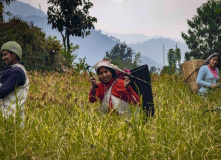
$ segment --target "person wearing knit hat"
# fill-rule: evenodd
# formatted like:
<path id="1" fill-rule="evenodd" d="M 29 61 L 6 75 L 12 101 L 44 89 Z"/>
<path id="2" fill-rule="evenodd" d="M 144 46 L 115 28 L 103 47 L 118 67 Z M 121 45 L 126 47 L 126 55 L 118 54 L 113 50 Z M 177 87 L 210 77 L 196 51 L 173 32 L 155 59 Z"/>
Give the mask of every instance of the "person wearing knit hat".
<path id="1" fill-rule="evenodd" d="M 22 58 L 22 51 L 21 47 L 17 42 L 13 41 L 9 41 L 5 43 L 1 46 L 2 61 L 3 60 L 5 64 L 5 68 L 1 71 L 0 84 L 0 99 L 2 115 L 6 118 L 8 118 L 11 116 L 15 117 L 15 115 L 19 115 L 24 119 L 24 105 L 27 97 L 29 86 L 29 81 L 25 68 L 22 64 L 19 63 L 21 58 Z M 19 114 L 16 114 L 16 112 L 19 112 Z M 15 91 L 16 88 L 16 93 Z"/>
<path id="2" fill-rule="evenodd" d="M 130 114 L 130 107 L 134 105 L 139 105 L 140 103 L 140 99 L 138 95 L 135 92 L 130 85 L 130 81 L 129 77 L 125 76 L 124 79 L 120 78 L 118 78 L 116 72 L 119 68 L 115 65 L 111 64 L 108 60 L 103 60 L 98 62 L 95 66 L 95 70 L 97 74 L 100 81 L 100 83 L 97 83 L 95 79 L 91 77 L 91 84 L 92 86 L 89 95 L 89 101 L 92 103 L 98 100 L 99 99 L 101 103 L 101 110 L 105 112 L 106 113 L 112 112 L 113 113 L 117 113 L 118 115 L 125 116 L 126 120 L 129 120 Z"/>
<path id="3" fill-rule="evenodd" d="M 217 66 L 220 61 L 220 55 L 218 53 L 214 53 L 208 57 L 208 65 L 205 65 L 200 68 L 197 78 L 197 83 L 200 87 L 199 92 L 198 90 L 198 95 L 205 97 L 206 97 L 206 95 L 210 90 L 219 86 L 220 86 L 220 84 L 216 82 L 219 80 L 219 71 L 217 67 Z"/>

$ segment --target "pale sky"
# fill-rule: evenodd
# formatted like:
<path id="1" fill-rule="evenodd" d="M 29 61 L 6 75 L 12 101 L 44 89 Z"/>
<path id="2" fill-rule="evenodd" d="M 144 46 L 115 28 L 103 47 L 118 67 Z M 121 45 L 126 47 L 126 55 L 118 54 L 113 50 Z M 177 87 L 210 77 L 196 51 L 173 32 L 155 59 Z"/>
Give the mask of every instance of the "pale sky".
<path id="1" fill-rule="evenodd" d="M 187 19 L 192 19 L 197 12 L 195 10 L 208 0 L 90 0 L 94 6 L 89 11 L 89 15 L 96 17 L 98 21 L 95 25 L 95 29 L 100 29 L 104 31 L 128 34 L 133 33 L 143 34 L 149 36 L 160 35 L 171 38 L 176 38 L 181 39 L 181 33 L 182 31 L 186 33 L 188 28 Z M 47 0 L 19 0 L 19 1 L 30 4 L 35 7 L 39 9 L 39 3 L 43 12 L 47 13 Z"/>

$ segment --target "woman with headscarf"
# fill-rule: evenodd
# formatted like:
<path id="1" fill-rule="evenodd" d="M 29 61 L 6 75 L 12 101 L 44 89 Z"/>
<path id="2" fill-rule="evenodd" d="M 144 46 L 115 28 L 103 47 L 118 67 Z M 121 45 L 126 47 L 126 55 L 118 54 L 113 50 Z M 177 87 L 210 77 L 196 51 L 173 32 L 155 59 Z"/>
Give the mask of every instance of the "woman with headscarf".
<path id="1" fill-rule="evenodd" d="M 220 85 L 216 82 L 219 80 L 219 71 L 217 67 L 217 66 L 220 61 L 220 55 L 217 53 L 213 53 L 208 59 L 208 65 L 205 65 L 200 68 L 197 78 L 197 83 L 200 87 L 198 94 L 199 95 L 206 96 L 206 95 L 208 92 L 210 90 L 219 86 Z"/>
<path id="2" fill-rule="evenodd" d="M 124 79 L 120 78 L 117 77 L 116 72 L 115 70 L 117 66 L 115 66 L 108 61 L 104 60 L 98 62 L 95 66 L 95 70 L 97 74 L 100 81 L 100 83 L 97 83 L 95 79 L 91 78 L 91 84 L 92 86 L 89 95 L 89 101 L 92 103 L 98 100 L 98 98 L 101 102 L 101 108 L 104 112 L 108 113 L 113 110 L 115 112 L 120 115 L 128 115 L 130 109 L 129 108 L 130 105 L 139 105 L 140 101 L 140 100 L 139 96 L 135 93 L 131 86 L 129 85 L 130 81 L 129 77 L 125 76 Z"/>

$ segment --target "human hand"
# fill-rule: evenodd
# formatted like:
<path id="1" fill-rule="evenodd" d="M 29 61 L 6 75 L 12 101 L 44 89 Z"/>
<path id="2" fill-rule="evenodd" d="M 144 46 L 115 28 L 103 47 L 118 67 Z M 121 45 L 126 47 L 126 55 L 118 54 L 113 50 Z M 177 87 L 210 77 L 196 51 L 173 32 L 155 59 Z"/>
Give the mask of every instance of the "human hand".
<path id="1" fill-rule="evenodd" d="M 213 84 L 212 83 L 211 88 L 215 88 L 219 86 L 215 84 Z"/>
<path id="2" fill-rule="evenodd" d="M 95 79 L 91 77 L 90 83 L 91 81 L 92 89 L 95 90 L 96 89 L 98 85 L 97 84 L 96 79 Z"/>
<path id="3" fill-rule="evenodd" d="M 127 90 L 129 88 L 130 80 L 130 78 L 126 76 L 124 76 L 124 86 Z"/>

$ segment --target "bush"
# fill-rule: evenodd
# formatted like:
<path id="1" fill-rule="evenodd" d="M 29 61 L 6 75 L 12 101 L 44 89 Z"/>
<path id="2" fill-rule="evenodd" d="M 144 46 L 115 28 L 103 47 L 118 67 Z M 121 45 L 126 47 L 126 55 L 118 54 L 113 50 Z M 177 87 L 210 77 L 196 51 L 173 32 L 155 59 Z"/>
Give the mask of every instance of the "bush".
<path id="1" fill-rule="evenodd" d="M 59 54 L 58 58 L 60 59 L 58 61 L 62 63 L 62 65 L 69 66 L 71 64 L 69 60 L 64 58 L 64 55 L 60 54 L 62 53 L 62 47 L 60 43 L 61 42 L 56 39 L 56 37 L 46 37 L 46 34 L 40 29 L 42 28 L 35 27 L 32 22 L 29 23 L 25 21 L 23 21 L 17 18 L 13 18 L 8 22 L 4 22 L 0 23 L 0 47 L 4 43 L 8 41 L 15 41 L 21 45 L 23 51 L 22 60 L 27 70 L 52 70 L 56 68 L 61 65 L 55 64 L 55 63 L 54 51 Z M 1 62 L 1 67 L 2 69 L 3 65 Z"/>

